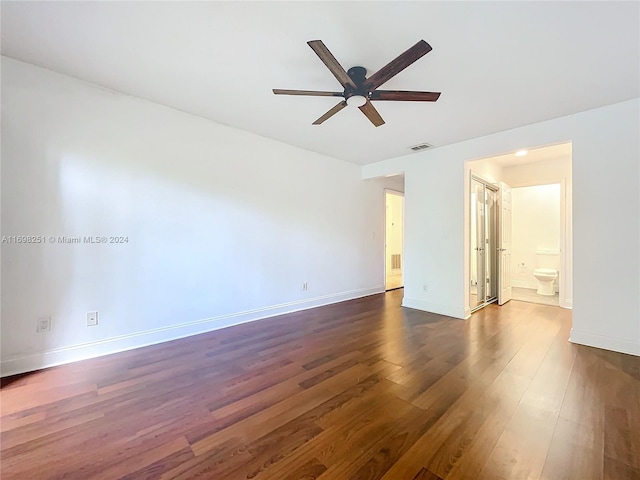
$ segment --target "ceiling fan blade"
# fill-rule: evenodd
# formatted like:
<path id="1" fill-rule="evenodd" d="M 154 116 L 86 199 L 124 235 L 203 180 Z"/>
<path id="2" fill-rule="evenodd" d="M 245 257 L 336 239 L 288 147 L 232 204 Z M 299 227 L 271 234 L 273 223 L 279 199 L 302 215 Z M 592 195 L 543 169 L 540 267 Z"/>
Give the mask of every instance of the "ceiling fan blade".
<path id="1" fill-rule="evenodd" d="M 321 40 L 315 40 L 307 42 L 314 51 L 340 83 L 345 88 L 348 86 L 355 88 L 357 87 L 337 60 L 327 48 Z"/>
<path id="2" fill-rule="evenodd" d="M 437 101 L 442 92 L 403 91 L 391 90 L 376 90 L 370 94 L 370 100 L 380 100 L 403 101 L 416 101 L 433 102 Z"/>
<path id="3" fill-rule="evenodd" d="M 312 123 L 314 125 L 319 125 L 328 119 L 347 106 L 347 105 L 346 101 L 342 101 Z"/>
<path id="4" fill-rule="evenodd" d="M 368 99 L 365 104 L 359 107 L 358 107 L 373 124 L 377 127 L 382 125 L 385 123 L 379 113 L 371 103 Z"/>
<path id="5" fill-rule="evenodd" d="M 314 91 L 299 90 L 277 89 L 273 89 L 273 93 L 277 95 L 291 95 L 314 96 L 324 96 L 343 97 L 343 93 L 341 92 Z"/>
<path id="6" fill-rule="evenodd" d="M 425 40 L 421 40 L 388 64 L 369 77 L 366 81 L 364 85 L 369 91 L 372 91 L 393 77 L 433 49 Z"/>

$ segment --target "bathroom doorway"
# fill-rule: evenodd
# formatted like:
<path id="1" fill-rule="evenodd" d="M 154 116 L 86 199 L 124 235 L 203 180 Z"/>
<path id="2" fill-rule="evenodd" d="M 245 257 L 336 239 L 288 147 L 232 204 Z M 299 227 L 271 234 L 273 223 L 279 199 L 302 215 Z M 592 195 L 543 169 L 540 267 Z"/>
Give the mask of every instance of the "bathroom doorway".
<path id="1" fill-rule="evenodd" d="M 471 178 L 470 205 L 470 306 L 472 312 L 473 311 L 497 300 L 498 294 L 498 208 L 498 188 L 472 174 Z"/>
<path id="2" fill-rule="evenodd" d="M 400 192 L 392 190 L 385 190 L 385 288 L 387 291 L 397 289 L 403 287 L 403 260 L 404 202 L 404 194 Z"/>
<path id="3" fill-rule="evenodd" d="M 478 245 L 473 245 L 479 232 L 472 231 L 472 220 L 477 214 L 475 203 L 471 198 L 474 193 L 472 177 L 498 189 L 505 184 L 512 188 L 512 239 L 509 253 L 498 266 L 497 278 L 498 284 L 506 279 L 512 295 L 506 297 L 516 300 L 557 305 L 564 308 L 572 308 L 573 275 L 572 264 L 572 148 L 571 142 L 516 151 L 492 157 L 470 160 L 465 165 L 465 243 L 464 247 L 466 280 L 465 295 L 469 302 L 465 309 L 466 315 L 492 301 L 491 291 L 486 287 L 483 298 L 482 286 L 476 283 L 481 275 L 475 262 L 475 248 L 483 248 Z M 542 186 L 553 191 L 542 194 L 546 202 L 557 206 L 552 214 L 540 205 L 534 207 L 531 199 L 521 197 L 525 187 L 536 187 Z M 552 226 L 555 232 L 554 240 L 539 235 Z M 540 218 L 528 218 L 523 212 L 523 205 Z M 498 286 L 498 300 L 500 300 L 502 289 Z M 504 217 L 498 208 L 498 218 Z M 503 241 L 496 248 L 504 248 Z M 524 225 L 530 230 L 519 229 Z M 497 232 L 500 240 L 500 225 Z M 513 201 L 513 190 L 517 197 Z"/>
<path id="4" fill-rule="evenodd" d="M 559 183 L 536 185 L 514 188 L 512 192 L 513 212 L 513 285 L 512 298 L 516 300 L 549 305 L 559 306 L 559 285 L 560 257 L 562 238 L 562 207 L 561 202 L 563 186 Z"/>

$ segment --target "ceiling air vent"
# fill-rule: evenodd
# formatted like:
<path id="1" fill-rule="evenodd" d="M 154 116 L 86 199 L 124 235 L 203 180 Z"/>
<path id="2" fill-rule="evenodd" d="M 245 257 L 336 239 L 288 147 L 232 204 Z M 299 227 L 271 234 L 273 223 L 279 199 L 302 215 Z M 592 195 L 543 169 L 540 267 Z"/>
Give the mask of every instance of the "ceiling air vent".
<path id="1" fill-rule="evenodd" d="M 409 147 L 409 148 L 414 151 L 420 151 L 425 150 L 432 147 L 433 146 L 427 143 L 423 143 L 421 144 L 416 145 Z"/>

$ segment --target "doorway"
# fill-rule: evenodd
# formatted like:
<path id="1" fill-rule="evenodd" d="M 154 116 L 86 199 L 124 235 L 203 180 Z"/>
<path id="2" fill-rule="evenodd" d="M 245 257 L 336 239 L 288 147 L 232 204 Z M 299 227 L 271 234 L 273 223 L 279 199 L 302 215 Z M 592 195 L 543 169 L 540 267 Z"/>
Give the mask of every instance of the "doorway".
<path id="1" fill-rule="evenodd" d="M 532 303 L 559 306 L 560 291 L 559 284 L 561 268 L 560 262 L 562 239 L 562 209 L 563 185 L 559 183 L 518 187 L 513 189 L 513 240 L 514 260 L 512 281 L 513 287 L 513 299 Z"/>
<path id="2" fill-rule="evenodd" d="M 572 308 L 572 145 L 568 143 L 550 145 L 474 160 L 467 161 L 465 171 L 465 243 L 464 247 L 465 263 L 465 297 L 469 303 L 465 308 L 466 316 L 492 300 L 491 277 L 488 286 L 476 284 L 481 274 L 474 259 L 477 254 L 474 249 L 483 247 L 472 244 L 480 233 L 471 231 L 473 217 L 477 217 L 475 196 L 473 179 L 497 189 L 497 215 L 498 219 L 496 252 L 497 260 L 497 300 L 500 305 L 510 299 L 526 300 L 518 296 L 524 287 L 530 289 L 540 287 L 546 297 L 551 299 L 550 291 L 554 292 L 554 304 L 564 308 Z M 541 185 L 554 185 L 555 210 L 552 216 L 539 206 L 535 208 L 535 214 L 543 218 L 537 223 L 518 214 L 524 204 L 528 208 L 534 208 L 531 199 L 513 198 L 513 191 Z M 556 235 L 553 242 L 540 234 L 552 226 Z M 534 271 L 539 269 L 554 269 L 558 276 L 549 273 Z M 545 283 L 551 275 L 556 277 L 551 286 Z M 523 222 L 525 228 L 522 232 L 516 231 Z M 549 195 L 545 195 L 545 202 L 551 202 Z M 557 207 L 559 189 L 559 213 Z M 556 234 L 559 228 L 559 240 Z M 486 303 L 481 303 L 483 297 Z"/>
<path id="3" fill-rule="evenodd" d="M 404 194 L 393 190 L 385 190 L 385 290 L 393 290 L 403 287 L 403 248 Z"/>
<path id="4" fill-rule="evenodd" d="M 498 188 L 492 185 L 478 177 L 472 175 L 471 179 L 470 204 L 470 307 L 473 311 L 497 300 L 498 292 L 498 259 L 497 252 L 498 216 Z"/>

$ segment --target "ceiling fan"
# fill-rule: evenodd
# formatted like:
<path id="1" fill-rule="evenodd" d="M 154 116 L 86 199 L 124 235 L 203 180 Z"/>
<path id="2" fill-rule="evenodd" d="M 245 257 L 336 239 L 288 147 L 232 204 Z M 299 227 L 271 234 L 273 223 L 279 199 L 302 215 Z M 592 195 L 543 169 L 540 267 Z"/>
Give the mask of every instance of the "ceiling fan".
<path id="1" fill-rule="evenodd" d="M 323 96 L 341 97 L 344 99 L 315 121 L 312 125 L 319 125 L 337 113 L 348 105 L 357 106 L 372 123 L 377 127 L 385 123 L 371 101 L 419 101 L 434 102 L 440 97 L 440 92 L 405 91 L 395 90 L 377 90 L 377 88 L 433 49 L 426 41 L 421 40 L 371 76 L 367 78 L 365 67 L 355 66 L 345 70 L 320 39 L 307 42 L 314 51 L 344 88 L 343 92 L 273 89 L 273 93 L 279 95 Z"/>

